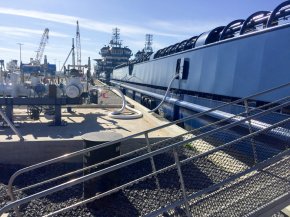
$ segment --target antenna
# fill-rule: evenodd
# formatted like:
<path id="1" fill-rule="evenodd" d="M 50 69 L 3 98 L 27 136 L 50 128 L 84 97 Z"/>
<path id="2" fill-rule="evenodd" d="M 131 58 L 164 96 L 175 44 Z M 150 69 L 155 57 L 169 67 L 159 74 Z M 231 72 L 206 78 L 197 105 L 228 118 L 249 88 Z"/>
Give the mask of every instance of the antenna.
<path id="1" fill-rule="evenodd" d="M 113 29 L 112 38 L 111 42 L 110 40 L 110 45 L 113 47 L 121 47 L 122 44 L 120 38 L 120 29 L 118 29 L 117 27 Z"/>
<path id="2" fill-rule="evenodd" d="M 81 70 L 81 49 L 80 34 L 79 27 L 79 23 L 77 20 L 76 35 L 76 48 L 77 58 L 77 62 L 78 70 Z"/>
<path id="3" fill-rule="evenodd" d="M 145 47 L 144 49 L 145 53 L 152 53 L 153 51 L 152 45 L 153 43 L 153 35 L 151 34 L 146 34 L 145 39 Z"/>

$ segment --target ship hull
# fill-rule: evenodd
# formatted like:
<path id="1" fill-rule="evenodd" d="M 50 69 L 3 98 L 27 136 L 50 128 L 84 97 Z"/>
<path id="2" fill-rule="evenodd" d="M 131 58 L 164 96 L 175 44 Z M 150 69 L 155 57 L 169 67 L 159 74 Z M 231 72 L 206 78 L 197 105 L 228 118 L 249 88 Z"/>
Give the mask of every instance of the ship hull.
<path id="1" fill-rule="evenodd" d="M 132 67 L 131 73 L 128 65 L 114 70 L 111 80 L 117 82 L 140 85 L 141 89 L 145 87 L 150 87 L 158 89 L 163 89 L 167 87 L 171 79 L 175 74 L 178 59 L 185 58 L 189 60 L 189 70 L 187 79 L 177 79 L 173 83 L 172 88 L 181 92 L 199 96 L 206 95 L 215 97 L 240 98 L 272 88 L 288 82 L 290 82 L 290 42 L 289 38 L 290 32 L 290 24 L 271 28 L 200 47 L 196 48 L 172 55 L 135 64 Z M 287 92 L 283 90 L 273 96 L 267 95 L 256 98 L 256 100 L 268 102 L 274 100 L 274 98 L 286 96 Z"/>
<path id="2" fill-rule="evenodd" d="M 173 83 L 170 93 L 165 102 L 157 112 L 169 120 L 173 121 L 199 112 L 203 112 L 226 103 L 255 94 L 280 85 L 290 82 L 290 40 L 288 40 L 290 33 L 290 25 L 284 25 L 267 29 L 204 46 L 167 56 L 143 62 L 114 69 L 111 79 L 111 83 L 120 87 L 125 94 L 150 109 L 154 108 L 160 103 L 171 80 L 175 75 L 177 66 L 178 59 L 185 58 L 189 60 L 189 66 L 187 79 L 176 79 Z M 204 126 L 214 121 L 227 118 L 245 111 L 244 105 L 231 105 L 220 111 L 208 114 L 207 117 L 199 118 L 186 122 L 181 126 L 189 130 Z M 288 87 L 270 94 L 265 94 L 250 100 L 250 106 L 256 107 L 276 100 L 289 95 L 290 88 Z M 286 109 L 282 115 L 281 111 L 269 115 L 267 122 L 269 125 L 273 121 L 285 119 L 289 114 L 289 110 Z M 235 132 L 242 135 L 247 127 L 242 127 Z M 256 119 L 263 122 L 264 120 Z"/>

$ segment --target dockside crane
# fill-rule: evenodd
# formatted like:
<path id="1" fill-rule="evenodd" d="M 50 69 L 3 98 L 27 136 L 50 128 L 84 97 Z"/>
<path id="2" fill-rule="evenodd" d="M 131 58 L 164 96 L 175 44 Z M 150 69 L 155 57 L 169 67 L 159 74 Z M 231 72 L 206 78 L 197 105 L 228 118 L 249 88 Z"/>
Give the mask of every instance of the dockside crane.
<path id="1" fill-rule="evenodd" d="M 41 39 L 38 49 L 36 52 L 36 56 L 33 62 L 34 65 L 40 65 L 44 51 L 44 50 L 49 38 L 49 29 L 47 28 L 45 28 L 44 32 Z"/>
<path id="2" fill-rule="evenodd" d="M 76 45 L 77 61 L 77 67 L 80 72 L 81 69 L 81 46 L 80 37 L 79 24 L 77 20 L 76 35 Z"/>
<path id="3" fill-rule="evenodd" d="M 80 37 L 79 22 L 77 21 L 76 33 L 76 37 L 75 44 L 74 43 L 74 38 L 72 38 L 72 47 L 67 57 L 62 66 L 60 71 L 64 71 L 64 74 L 68 73 L 73 74 L 80 76 L 84 74 L 84 68 L 88 68 L 88 65 L 90 65 L 90 60 L 88 60 L 89 63 L 85 65 L 81 65 L 81 46 Z M 67 65 L 67 69 L 65 66 L 71 54 L 72 56 L 72 63 L 71 65 Z M 77 58 L 75 63 L 75 48 L 76 50 L 76 54 Z"/>

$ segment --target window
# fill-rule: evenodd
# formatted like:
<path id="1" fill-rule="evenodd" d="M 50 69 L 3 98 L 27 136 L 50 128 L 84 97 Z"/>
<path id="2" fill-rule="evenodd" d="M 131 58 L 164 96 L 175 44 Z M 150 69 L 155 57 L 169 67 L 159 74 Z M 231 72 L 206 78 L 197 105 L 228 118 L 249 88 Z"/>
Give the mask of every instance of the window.
<path id="1" fill-rule="evenodd" d="M 176 69 L 176 74 L 179 74 L 179 77 L 176 79 L 181 79 L 186 80 L 188 78 L 189 70 L 189 58 L 179 58 L 178 60 L 177 58 Z"/>
<path id="2" fill-rule="evenodd" d="M 133 66 L 133 64 L 129 64 L 129 75 L 132 75 L 133 69 L 134 64 Z"/>

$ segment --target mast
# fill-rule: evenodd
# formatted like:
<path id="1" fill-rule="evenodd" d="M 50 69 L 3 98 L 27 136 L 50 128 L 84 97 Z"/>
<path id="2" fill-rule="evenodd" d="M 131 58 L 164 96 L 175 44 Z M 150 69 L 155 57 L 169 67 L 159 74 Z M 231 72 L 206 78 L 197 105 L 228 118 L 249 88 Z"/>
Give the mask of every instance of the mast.
<path id="1" fill-rule="evenodd" d="M 79 24 L 77 20 L 76 35 L 76 45 L 77 61 L 77 65 L 79 72 L 81 69 L 81 46 L 80 37 Z"/>

